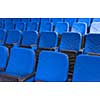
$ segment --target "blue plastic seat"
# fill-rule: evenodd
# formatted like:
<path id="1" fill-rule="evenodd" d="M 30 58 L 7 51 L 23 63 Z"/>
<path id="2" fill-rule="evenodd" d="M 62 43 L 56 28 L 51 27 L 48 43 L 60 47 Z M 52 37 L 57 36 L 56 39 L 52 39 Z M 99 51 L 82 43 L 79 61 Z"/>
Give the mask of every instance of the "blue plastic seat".
<path id="1" fill-rule="evenodd" d="M 100 18 L 95 18 L 94 17 L 93 22 L 100 22 Z"/>
<path id="2" fill-rule="evenodd" d="M 68 51 L 77 51 L 78 52 L 81 48 L 82 37 L 81 34 L 72 32 L 65 32 L 67 33 L 63 33 L 62 36 L 60 45 L 59 49 L 61 50 Z"/>
<path id="3" fill-rule="evenodd" d="M 26 24 L 25 23 L 19 22 L 20 23 L 16 23 L 15 28 L 15 30 L 20 31 L 25 31 L 26 29 Z"/>
<path id="4" fill-rule="evenodd" d="M 84 49 L 84 53 L 100 53 L 100 34 L 88 34 L 86 37 L 85 48 Z"/>
<path id="5" fill-rule="evenodd" d="M 15 77 L 19 79 L 20 77 L 20 79 L 26 76 L 31 74 L 33 72 L 34 68 L 35 54 L 33 50 L 32 49 L 22 48 L 12 48 L 10 53 L 10 57 L 8 63 L 6 71 L 4 73 L 0 73 L 1 76 L 2 74 L 6 77 L 6 76 L 10 76 L 6 78 L 8 78 L 11 77 Z M 31 80 L 29 81 L 34 81 L 32 79 L 33 79 L 32 77 Z"/>
<path id="6" fill-rule="evenodd" d="M 41 23 L 47 23 L 51 22 L 51 19 L 49 18 L 41 18 Z"/>
<path id="7" fill-rule="evenodd" d="M 18 23 L 22 21 L 21 20 L 20 18 L 14 18 L 12 19 L 14 23 Z"/>
<path id="8" fill-rule="evenodd" d="M 12 18 L 4 18 L 5 23 L 8 22 L 6 23 L 12 22 Z"/>
<path id="9" fill-rule="evenodd" d="M 2 30 L 0 30 L 0 45 L 3 45 L 6 39 L 6 32 Z"/>
<path id="10" fill-rule="evenodd" d="M 0 22 L 4 22 L 4 18 L 0 18 Z"/>
<path id="11" fill-rule="evenodd" d="M 41 19 L 39 18 L 31 18 L 31 22 L 34 23 L 40 23 Z"/>
<path id="12" fill-rule="evenodd" d="M 82 22 L 78 23 L 73 23 L 73 25 L 71 31 L 74 32 L 78 32 L 82 34 L 83 36 L 87 34 L 87 25 L 84 23 L 80 23 Z"/>
<path id="13" fill-rule="evenodd" d="M 11 30 L 9 31 L 11 31 L 15 29 L 15 24 L 11 22 L 6 22 L 5 25 L 4 29 L 7 31 Z"/>
<path id="14" fill-rule="evenodd" d="M 6 42 L 6 44 L 12 45 L 16 45 L 20 43 L 21 37 L 21 33 L 18 31 L 9 31 L 8 34 Z"/>
<path id="15" fill-rule="evenodd" d="M 28 23 L 28 18 L 21 18 L 21 22 L 24 23 Z"/>
<path id="16" fill-rule="evenodd" d="M 56 22 L 55 29 L 54 31 L 61 35 L 62 33 L 67 32 L 68 32 L 69 28 L 69 25 L 67 23 L 59 22 L 57 24 Z"/>
<path id="17" fill-rule="evenodd" d="M 40 32 L 39 30 L 40 34 L 42 32 L 52 32 L 53 30 L 53 24 L 51 23 L 42 23 L 40 26 Z"/>
<path id="18" fill-rule="evenodd" d="M 27 23 L 27 31 L 38 31 L 39 25 L 38 23 Z"/>
<path id="19" fill-rule="evenodd" d="M 4 71 L 6 68 L 6 66 L 8 58 L 8 48 L 4 47 L 5 46 L 0 46 L 0 71 Z"/>
<path id="20" fill-rule="evenodd" d="M 91 25 L 90 29 L 90 33 L 99 33 L 100 35 L 100 22 L 93 22 Z"/>
<path id="21" fill-rule="evenodd" d="M 62 53 L 50 51 L 42 51 L 39 56 L 39 60 L 37 69 L 35 79 L 35 81 L 39 81 L 50 82 L 63 82 L 67 80 L 68 72 L 68 64 L 69 66 L 68 61 L 68 56 Z"/>
<path id="22" fill-rule="evenodd" d="M 74 22 L 75 23 L 77 18 L 64 18 L 64 22 L 67 22 L 68 23 L 71 28 Z"/>
<path id="23" fill-rule="evenodd" d="M 52 23 L 53 23 L 55 26 L 57 22 L 63 22 L 63 18 L 51 18 Z"/>
<path id="24" fill-rule="evenodd" d="M 37 46 L 38 34 L 37 32 L 29 31 L 24 31 L 22 35 L 23 35 L 22 42 L 22 44 L 20 45 L 27 46 L 33 46 L 31 45 L 36 46 Z"/>
<path id="25" fill-rule="evenodd" d="M 2 29 L 3 31 L 4 27 L 4 23 L 0 21 L 0 29 Z"/>
<path id="26" fill-rule="evenodd" d="M 74 68 L 73 78 L 72 81 L 75 82 L 100 82 L 100 56 L 86 55 L 85 54 L 77 56 L 76 61 Z"/>
<path id="27" fill-rule="evenodd" d="M 78 22 L 83 22 L 87 24 L 87 26 L 88 28 L 91 24 L 91 18 L 78 18 Z"/>
<path id="28" fill-rule="evenodd" d="M 57 45 L 58 37 L 57 33 L 53 32 L 42 32 L 40 35 L 40 36 L 39 48 L 55 48 Z"/>

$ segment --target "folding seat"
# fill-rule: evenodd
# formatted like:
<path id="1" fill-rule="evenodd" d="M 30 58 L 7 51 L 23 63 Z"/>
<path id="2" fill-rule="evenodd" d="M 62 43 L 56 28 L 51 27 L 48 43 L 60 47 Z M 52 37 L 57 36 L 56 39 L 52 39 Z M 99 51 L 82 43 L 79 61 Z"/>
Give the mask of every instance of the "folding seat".
<path id="1" fill-rule="evenodd" d="M 40 23 L 40 20 L 42 19 L 38 18 L 31 18 L 31 22 L 34 23 Z"/>
<path id="2" fill-rule="evenodd" d="M 52 23 L 53 23 L 55 26 L 57 22 L 63 22 L 63 18 L 51 18 Z"/>
<path id="3" fill-rule="evenodd" d="M 94 53 L 100 54 L 100 34 L 88 34 L 86 37 L 85 48 L 84 49 L 84 53 L 91 54 L 96 54 Z"/>
<path id="4" fill-rule="evenodd" d="M 90 33 L 100 33 L 100 22 L 93 22 L 91 25 L 90 29 Z"/>
<path id="5" fill-rule="evenodd" d="M 4 18 L 6 24 L 7 23 L 12 22 L 12 18 Z"/>
<path id="6" fill-rule="evenodd" d="M 16 29 L 15 28 L 15 24 L 11 22 L 6 22 L 5 24 L 5 28 L 3 28 L 7 31 Z"/>
<path id="7" fill-rule="evenodd" d="M 0 30 L 0 45 L 3 45 L 6 39 L 6 32 L 4 30 Z"/>
<path id="8" fill-rule="evenodd" d="M 35 81 L 38 82 L 65 82 L 67 80 L 68 74 L 68 56 L 62 53 L 50 51 L 42 51 L 39 56 L 39 62 L 37 68 L 36 74 L 35 77 Z"/>
<path id="9" fill-rule="evenodd" d="M 14 18 L 12 19 L 14 24 L 15 23 L 21 22 L 21 19 L 19 18 Z"/>
<path id="10" fill-rule="evenodd" d="M 57 46 L 58 36 L 56 32 L 42 32 L 40 35 L 39 48 L 39 49 L 48 50 L 55 50 L 55 49 Z"/>
<path id="11" fill-rule="evenodd" d="M 95 18 L 94 17 L 93 22 L 100 22 L 100 18 Z"/>
<path id="12" fill-rule="evenodd" d="M 51 22 L 51 19 L 49 18 L 41 18 L 41 23 L 47 23 Z"/>
<path id="13" fill-rule="evenodd" d="M 77 32 L 81 33 L 82 37 L 82 44 L 81 48 L 83 49 L 84 48 L 85 40 L 85 35 L 87 35 L 87 25 L 85 23 L 79 22 L 77 23 L 73 23 L 72 27 L 71 32 Z"/>
<path id="14" fill-rule="evenodd" d="M 0 22 L 4 22 L 4 18 L 0 18 Z"/>
<path id="15" fill-rule="evenodd" d="M 72 27 L 73 23 L 75 23 L 77 19 L 78 18 L 64 18 L 64 22 L 68 23 L 70 28 Z M 70 30 L 69 29 L 69 31 L 70 31 Z"/>
<path id="16" fill-rule="evenodd" d="M 38 33 L 33 31 L 24 31 L 22 35 L 23 36 L 21 46 L 26 47 L 37 47 L 38 35 Z"/>
<path id="17" fill-rule="evenodd" d="M 61 35 L 63 33 L 68 31 L 69 29 L 69 25 L 66 23 L 62 22 L 58 22 L 57 24 L 56 22 L 55 28 L 55 32 L 56 32 Z"/>
<path id="18" fill-rule="evenodd" d="M 39 27 L 39 24 L 37 23 L 27 23 L 27 29 L 25 30 L 30 31 L 38 31 Z"/>
<path id="19" fill-rule="evenodd" d="M 78 18 L 78 22 L 83 22 L 87 24 L 87 27 L 89 27 L 91 23 L 91 18 Z"/>
<path id="20" fill-rule="evenodd" d="M 74 51 L 78 52 L 81 48 L 81 44 L 82 40 L 81 42 L 82 38 L 81 34 L 73 32 L 64 32 L 66 33 L 62 33 L 61 43 L 59 49 L 60 47 L 60 51 L 61 50 L 67 51 L 65 50 L 71 51 L 69 50 Z"/>
<path id="21" fill-rule="evenodd" d="M 16 46 L 20 44 L 21 37 L 21 33 L 18 31 L 9 31 L 7 35 L 7 39 L 5 45 L 6 46 L 9 48 L 10 48 L 15 45 L 16 45 Z"/>
<path id="22" fill-rule="evenodd" d="M 33 80 L 32 76 L 34 75 L 33 71 L 34 71 L 35 54 L 33 50 L 31 49 L 26 48 L 22 48 L 16 47 L 17 48 L 12 48 L 10 54 L 10 56 L 7 67 L 5 72 L 1 73 L 0 74 L 0 81 L 7 81 L 5 82 L 13 81 L 11 82 L 18 81 L 27 81 L 25 80 L 29 81 L 33 81 Z"/>
<path id="23" fill-rule="evenodd" d="M 21 18 L 21 22 L 24 23 L 28 23 L 28 18 Z"/>
<path id="24" fill-rule="evenodd" d="M 89 55 L 83 54 L 78 56 L 77 55 L 76 62 L 74 68 L 73 78 L 72 79 L 73 82 L 100 82 L 100 56 Z"/>
<path id="25" fill-rule="evenodd" d="M 40 31 L 39 29 L 40 34 L 42 32 L 52 32 L 53 30 L 53 24 L 51 23 L 42 23 L 40 26 Z"/>
<path id="26" fill-rule="evenodd" d="M 62 34 L 61 43 L 60 44 L 59 51 L 64 53 L 68 55 L 69 57 L 69 72 L 72 73 L 73 71 L 75 60 L 75 59 L 81 48 L 82 38 L 81 34 L 72 32 L 67 32 Z"/>
<path id="27" fill-rule="evenodd" d="M 78 22 L 82 22 L 87 24 L 87 33 L 89 33 L 90 29 L 91 22 L 91 18 L 78 18 Z"/>
<path id="28" fill-rule="evenodd" d="M 82 22 L 78 23 L 73 23 L 71 31 L 74 32 L 78 32 L 82 34 L 83 35 L 87 34 L 87 25 L 84 23 L 80 23 Z"/>
<path id="29" fill-rule="evenodd" d="M 18 22 L 20 23 L 16 23 L 15 28 L 15 30 L 20 31 L 25 31 L 26 29 L 26 24 L 22 22 Z"/>
<path id="30" fill-rule="evenodd" d="M 4 29 L 4 18 L 0 18 L 0 29 Z"/>
<path id="31" fill-rule="evenodd" d="M 1 20 L 0 23 L 0 29 L 4 29 L 4 24 Z"/>
<path id="32" fill-rule="evenodd" d="M 5 71 L 8 58 L 8 49 L 6 47 L 2 46 L 0 46 L 0 72 Z"/>

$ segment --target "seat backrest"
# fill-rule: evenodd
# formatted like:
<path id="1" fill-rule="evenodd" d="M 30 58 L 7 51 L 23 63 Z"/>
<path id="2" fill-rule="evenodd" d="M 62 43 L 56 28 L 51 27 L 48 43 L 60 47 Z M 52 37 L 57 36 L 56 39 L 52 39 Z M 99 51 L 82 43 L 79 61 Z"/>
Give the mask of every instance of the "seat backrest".
<path id="1" fill-rule="evenodd" d="M 21 18 L 21 22 L 24 23 L 28 23 L 28 18 Z"/>
<path id="2" fill-rule="evenodd" d="M 58 32 L 56 33 L 61 34 L 68 31 L 69 29 L 69 25 L 66 23 L 62 22 L 58 22 L 57 24 L 56 22 L 55 28 L 55 32 Z"/>
<path id="3" fill-rule="evenodd" d="M 29 31 L 24 31 L 22 35 L 23 36 L 22 41 L 22 45 L 29 46 L 33 44 L 37 44 L 38 38 L 38 33 L 37 32 Z"/>
<path id="4" fill-rule="evenodd" d="M 40 20 L 42 19 L 38 18 L 31 18 L 31 22 L 34 23 L 40 23 Z"/>
<path id="5" fill-rule="evenodd" d="M 58 36 L 56 32 L 42 32 L 40 35 L 39 47 L 42 48 L 52 48 L 57 46 Z"/>
<path id="6" fill-rule="evenodd" d="M 69 50 L 79 51 L 81 47 L 82 38 L 81 34 L 72 32 L 65 32 L 67 33 L 63 33 L 62 36 L 60 46 L 60 50 L 68 50 L 71 51 Z"/>
<path id="7" fill-rule="evenodd" d="M 12 22 L 12 18 L 4 18 L 5 23 L 8 22 L 6 23 Z"/>
<path id="8" fill-rule="evenodd" d="M 86 23 L 88 27 L 90 26 L 91 22 L 91 18 L 78 18 L 78 22 L 82 22 Z"/>
<path id="9" fill-rule="evenodd" d="M 0 18 L 0 22 L 4 22 L 4 18 Z"/>
<path id="10" fill-rule="evenodd" d="M 87 25 L 84 23 L 80 23 L 82 22 L 78 23 L 73 23 L 71 31 L 74 32 L 78 32 L 82 34 L 82 35 L 86 35 L 87 33 Z"/>
<path id="11" fill-rule="evenodd" d="M 6 22 L 5 25 L 5 30 L 9 31 L 10 30 L 14 30 L 15 26 L 16 25 L 12 22 Z"/>
<path id="12" fill-rule="evenodd" d="M 12 19 L 14 24 L 15 23 L 21 22 L 21 19 L 19 18 L 14 18 Z"/>
<path id="13" fill-rule="evenodd" d="M 63 18 L 51 18 L 51 20 L 54 26 L 55 25 L 56 25 L 57 22 L 63 22 Z"/>
<path id="14" fill-rule="evenodd" d="M 38 23 L 27 23 L 27 31 L 38 31 L 39 25 Z"/>
<path id="15" fill-rule="evenodd" d="M 19 31 L 23 31 L 26 30 L 26 24 L 22 22 L 18 22 L 17 24 L 16 22 L 15 29 L 15 30 Z"/>
<path id="16" fill-rule="evenodd" d="M 51 19 L 49 18 L 41 18 L 41 23 L 47 23 L 51 22 Z"/>
<path id="17" fill-rule="evenodd" d="M 95 18 L 94 17 L 93 22 L 100 22 L 100 18 Z"/>
<path id="18" fill-rule="evenodd" d="M 32 49 L 24 48 L 12 48 L 10 54 L 10 58 L 8 62 L 8 67 L 7 65 L 6 73 L 9 73 L 11 75 L 15 75 L 19 77 L 32 73 L 34 69 L 35 54 L 34 51 Z"/>
<path id="19" fill-rule="evenodd" d="M 75 82 L 100 82 L 100 56 L 96 56 L 83 54 L 78 56 L 77 55 L 76 62 L 74 68 L 73 78 L 72 81 Z"/>
<path id="20" fill-rule="evenodd" d="M 71 28 L 74 22 L 75 23 L 77 18 L 64 18 L 64 22 L 67 22 L 68 23 Z"/>
<path id="21" fill-rule="evenodd" d="M 40 34 L 42 32 L 52 32 L 53 30 L 53 24 L 51 23 L 42 23 L 40 26 L 40 32 L 39 30 Z"/>
<path id="22" fill-rule="evenodd" d="M 2 21 L 0 21 L 0 29 L 4 29 L 4 22 Z"/>
<path id="23" fill-rule="evenodd" d="M 39 81 L 54 82 L 62 82 L 66 81 L 68 74 L 68 64 L 69 66 L 68 61 L 68 56 L 64 54 L 59 52 L 47 51 L 42 51 L 39 56 L 39 60 L 36 74 L 35 81 Z"/>
<path id="24" fill-rule="evenodd" d="M 100 35 L 100 22 L 93 22 L 91 25 L 90 29 L 90 33 L 99 33 Z"/>
<path id="25" fill-rule="evenodd" d="M 88 34 L 86 37 L 85 48 L 84 49 L 84 53 L 100 53 L 100 34 Z"/>
<path id="26" fill-rule="evenodd" d="M 7 61 L 8 57 L 8 48 L 3 46 L 0 46 L 0 68 L 6 68 Z"/>
<path id="27" fill-rule="evenodd" d="M 6 32 L 2 30 L 0 30 L 0 43 L 4 43 L 6 38 Z"/>
<path id="28" fill-rule="evenodd" d="M 14 43 L 19 44 L 20 43 L 21 37 L 21 33 L 18 31 L 9 31 L 7 37 L 6 43 L 9 44 L 16 44 Z"/>

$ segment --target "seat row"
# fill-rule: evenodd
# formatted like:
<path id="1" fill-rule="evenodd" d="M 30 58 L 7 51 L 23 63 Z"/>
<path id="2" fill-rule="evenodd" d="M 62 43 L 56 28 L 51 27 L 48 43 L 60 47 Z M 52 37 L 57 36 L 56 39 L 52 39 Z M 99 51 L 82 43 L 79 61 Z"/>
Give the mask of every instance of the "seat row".
<path id="1" fill-rule="evenodd" d="M 52 18 L 50 22 L 50 18 L 41 18 L 41 23 L 39 23 L 40 19 L 38 18 L 34 18 L 30 21 L 27 17 L 26 19 L 24 18 L 20 19 L 20 17 L 17 22 L 17 19 L 8 19 L 10 18 L 6 19 L 5 23 L 1 23 L 3 22 L 1 19 L 0 26 L 1 29 L 10 30 L 18 30 L 22 31 L 27 30 L 40 31 L 38 32 L 49 31 L 58 30 L 58 33 L 61 34 L 62 32 L 71 31 L 71 29 L 72 25 L 75 29 L 76 25 L 77 27 L 82 27 L 81 30 L 81 32 L 79 28 L 78 29 L 79 32 L 84 35 L 88 31 L 87 28 L 90 27 L 91 22 L 91 18 L 80 18 L 79 17 L 78 22 L 76 18 L 65 18 L 63 22 L 62 19 L 64 18 Z M 84 23 L 81 25 L 82 24 L 77 25 L 78 24 L 74 25 L 73 24 L 77 22 L 80 23 Z M 15 23 L 12 21 L 10 20 L 15 20 L 16 23 Z M 85 23 L 86 25 L 83 24 Z"/>
<path id="2" fill-rule="evenodd" d="M 21 81 L 30 82 L 34 81 L 39 82 L 62 82 L 69 81 L 68 78 L 68 73 L 69 65 L 68 56 L 63 53 L 50 51 L 42 51 L 39 56 L 39 59 L 38 64 L 36 70 L 35 67 L 35 53 L 32 49 L 15 47 L 11 49 L 10 57 L 8 59 L 8 50 L 6 47 L 2 46 L 0 46 L 0 81 L 3 82 L 13 82 L 18 81 L 23 82 Z M 77 56 L 76 61 L 74 68 L 74 72 L 71 81 L 76 82 L 100 82 L 100 56 L 89 55 L 85 54 L 80 54 L 82 55 Z"/>
<path id="3" fill-rule="evenodd" d="M 59 50 L 70 50 L 79 52 L 81 48 L 82 42 L 82 35 L 78 33 L 72 32 L 70 32 L 62 33 L 61 41 L 59 46 L 58 45 L 58 34 L 55 32 L 42 32 L 39 36 L 37 32 L 29 31 L 25 31 L 22 33 L 18 31 L 10 31 L 8 32 L 0 31 L 0 45 L 4 45 L 8 46 L 6 45 L 17 46 L 21 46 L 25 47 L 34 48 L 34 50 L 40 48 L 45 48 L 57 50 L 57 49 Z M 84 49 L 84 53 L 100 53 L 100 34 L 96 34 L 97 33 L 93 34 L 88 34 L 86 37 Z M 59 49 L 57 48 L 59 47 Z"/>
<path id="4" fill-rule="evenodd" d="M 59 36 L 60 35 L 65 32 L 71 32 L 69 31 L 74 32 L 78 32 L 84 36 L 85 35 L 88 33 L 100 33 L 99 26 L 100 26 L 100 22 L 93 22 L 89 28 L 88 28 L 86 23 L 81 22 L 77 22 L 73 23 L 72 27 L 70 27 L 68 23 L 64 22 L 57 22 L 54 26 L 53 23 L 40 23 L 42 24 L 34 23 L 28 23 L 26 24 L 21 22 L 19 23 L 13 24 L 15 23 L 8 22 L 4 24 L 0 23 L 0 29 L 2 30 L 9 31 L 13 30 L 22 31 L 36 31 L 40 33 L 43 32 L 47 31 L 48 32 L 54 32 L 52 31 L 58 32 Z"/>

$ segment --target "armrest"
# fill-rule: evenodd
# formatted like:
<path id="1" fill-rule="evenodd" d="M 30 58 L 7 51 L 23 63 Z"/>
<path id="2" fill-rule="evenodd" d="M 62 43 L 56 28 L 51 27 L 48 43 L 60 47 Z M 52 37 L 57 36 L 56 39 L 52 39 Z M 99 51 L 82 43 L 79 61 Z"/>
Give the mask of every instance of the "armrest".
<path id="1" fill-rule="evenodd" d="M 5 68 L 0 68 L 0 71 L 3 72 L 5 71 Z"/>
<path id="2" fill-rule="evenodd" d="M 19 46 L 19 44 L 15 42 L 11 44 L 14 46 Z"/>
<path id="3" fill-rule="evenodd" d="M 100 53 L 96 53 L 90 52 L 87 54 L 92 55 L 100 56 Z"/>
<path id="4" fill-rule="evenodd" d="M 34 77 L 36 73 L 34 72 L 32 73 L 27 75 L 21 78 L 18 78 L 19 83 L 20 82 L 23 82 L 27 80 L 32 77 Z"/>
<path id="5" fill-rule="evenodd" d="M 54 50 L 58 49 L 58 47 L 46 48 L 45 48 L 41 47 L 43 48 L 39 47 L 40 50 L 43 50 L 41 49 L 46 50 Z"/>
<path id="6" fill-rule="evenodd" d="M 37 47 L 37 44 L 32 44 L 29 46 L 33 47 Z"/>
<path id="7" fill-rule="evenodd" d="M 0 80 L 6 82 L 10 81 L 15 82 L 17 82 L 18 81 L 18 77 L 9 75 L 7 74 L 0 74 Z"/>
<path id="8" fill-rule="evenodd" d="M 71 53 L 69 52 L 76 53 L 77 55 L 78 51 L 72 50 L 60 50 L 60 51 L 64 52 L 68 52 Z"/>

